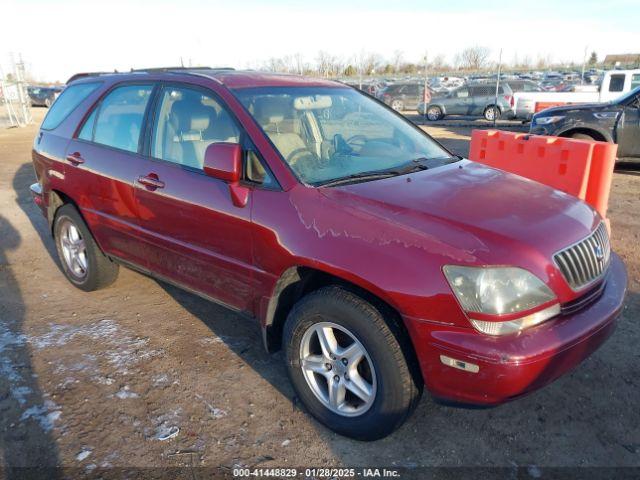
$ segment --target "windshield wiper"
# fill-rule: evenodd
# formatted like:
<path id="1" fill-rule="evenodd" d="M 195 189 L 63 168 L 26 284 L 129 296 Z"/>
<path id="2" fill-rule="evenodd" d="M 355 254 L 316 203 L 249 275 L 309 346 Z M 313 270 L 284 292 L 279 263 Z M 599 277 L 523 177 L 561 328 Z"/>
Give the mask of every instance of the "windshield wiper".
<path id="1" fill-rule="evenodd" d="M 400 168 L 395 168 L 383 170 L 359 172 L 327 181 L 316 186 L 328 187 L 350 183 L 355 183 L 403 175 L 428 169 L 429 167 L 417 161 L 413 161 L 408 164 Z"/>

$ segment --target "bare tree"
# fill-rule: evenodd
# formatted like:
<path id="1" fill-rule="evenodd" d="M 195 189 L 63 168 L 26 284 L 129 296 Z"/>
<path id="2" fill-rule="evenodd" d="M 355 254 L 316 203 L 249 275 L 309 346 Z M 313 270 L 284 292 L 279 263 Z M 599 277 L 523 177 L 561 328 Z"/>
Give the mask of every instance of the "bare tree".
<path id="1" fill-rule="evenodd" d="M 459 67 L 472 70 L 479 70 L 487 66 L 488 60 L 490 53 L 490 48 L 479 46 L 466 47 L 461 53 L 456 56 Z"/>
<path id="2" fill-rule="evenodd" d="M 392 61 L 393 71 L 397 74 L 400 70 L 404 54 L 403 55 L 403 51 L 399 50 L 395 50 L 393 54 Z"/>
<path id="3" fill-rule="evenodd" d="M 369 75 L 373 73 L 383 65 L 383 61 L 381 55 L 375 53 L 362 51 L 360 54 L 355 57 L 355 65 L 358 70 L 359 74 L 364 75 Z"/>
<path id="4" fill-rule="evenodd" d="M 443 54 L 439 54 L 434 57 L 434 58 L 431 63 L 431 69 L 438 72 L 441 71 L 450 69 L 449 68 L 449 67 L 446 63 L 446 62 L 445 58 Z"/>

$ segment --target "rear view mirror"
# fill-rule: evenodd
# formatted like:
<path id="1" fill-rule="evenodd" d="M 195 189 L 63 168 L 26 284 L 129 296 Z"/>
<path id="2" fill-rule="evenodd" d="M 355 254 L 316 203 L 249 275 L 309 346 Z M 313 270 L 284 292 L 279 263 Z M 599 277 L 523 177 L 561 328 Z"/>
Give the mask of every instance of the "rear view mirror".
<path id="1" fill-rule="evenodd" d="M 243 207 L 247 205 L 249 194 L 249 189 L 245 186 L 239 183 L 242 176 L 242 149 L 240 145 L 236 143 L 226 143 L 222 142 L 210 144 L 206 149 L 203 167 L 205 174 L 211 177 L 227 182 L 233 204 L 238 207 Z"/>

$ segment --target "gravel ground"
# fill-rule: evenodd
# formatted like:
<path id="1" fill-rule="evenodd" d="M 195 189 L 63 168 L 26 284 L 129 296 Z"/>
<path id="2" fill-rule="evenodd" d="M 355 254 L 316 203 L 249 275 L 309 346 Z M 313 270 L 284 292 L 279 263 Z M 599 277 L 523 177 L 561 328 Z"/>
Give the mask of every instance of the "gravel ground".
<path id="1" fill-rule="evenodd" d="M 339 437 L 313 421 L 296 402 L 285 374 L 280 354 L 268 355 L 263 351 L 258 326 L 204 300 L 123 268 L 116 285 L 100 292 L 84 293 L 72 287 L 60 272 L 45 221 L 32 203 L 27 188 L 34 180 L 29 152 L 36 127 L 0 131 L 0 466 L 62 465 L 88 471 L 96 468 L 170 466 L 360 466 L 381 465 L 414 468 L 422 466 L 529 466 L 531 475 L 548 466 L 640 466 L 640 385 L 636 366 L 640 358 L 640 249 L 640 177 L 637 169 L 615 173 L 610 212 L 614 248 L 626 260 L 631 287 L 618 330 L 604 346 L 571 374 L 523 399 L 492 409 L 474 410 L 440 406 L 425 395 L 413 417 L 396 433 L 381 441 L 366 444 Z M 469 128 L 430 127 L 429 131 L 457 153 L 467 153 Z M 34 110 L 41 120 L 42 109 Z"/>

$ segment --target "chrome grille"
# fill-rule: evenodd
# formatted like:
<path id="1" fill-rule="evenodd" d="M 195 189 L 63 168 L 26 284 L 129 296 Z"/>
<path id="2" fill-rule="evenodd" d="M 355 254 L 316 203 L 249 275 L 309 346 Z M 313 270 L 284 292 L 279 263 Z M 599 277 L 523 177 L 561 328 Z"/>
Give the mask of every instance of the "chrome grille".
<path id="1" fill-rule="evenodd" d="M 608 233 L 605 224 L 601 223 L 595 231 L 589 236 L 583 240 L 561 251 L 554 255 L 554 260 L 568 283 L 572 289 L 577 290 L 582 288 L 592 283 L 601 277 L 605 272 L 610 260 L 610 245 Z"/>

